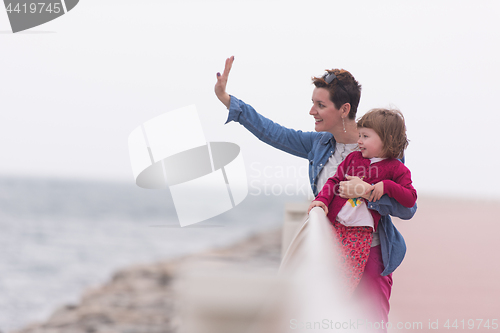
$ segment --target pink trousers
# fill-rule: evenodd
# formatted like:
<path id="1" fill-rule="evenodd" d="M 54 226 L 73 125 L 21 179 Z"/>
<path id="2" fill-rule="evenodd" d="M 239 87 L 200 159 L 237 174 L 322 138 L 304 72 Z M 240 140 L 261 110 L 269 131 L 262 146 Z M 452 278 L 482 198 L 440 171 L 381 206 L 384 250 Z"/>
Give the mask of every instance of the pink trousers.
<path id="1" fill-rule="evenodd" d="M 390 308 L 389 301 L 393 282 L 392 277 L 392 273 L 386 276 L 380 275 L 384 269 L 382 258 L 380 245 L 371 248 L 367 263 L 364 272 L 358 285 L 353 294 L 354 300 L 361 305 L 366 312 L 366 318 L 359 318 L 366 321 L 365 327 L 372 328 L 370 331 L 379 332 L 387 332 L 386 325 L 388 321 L 388 316 Z"/>

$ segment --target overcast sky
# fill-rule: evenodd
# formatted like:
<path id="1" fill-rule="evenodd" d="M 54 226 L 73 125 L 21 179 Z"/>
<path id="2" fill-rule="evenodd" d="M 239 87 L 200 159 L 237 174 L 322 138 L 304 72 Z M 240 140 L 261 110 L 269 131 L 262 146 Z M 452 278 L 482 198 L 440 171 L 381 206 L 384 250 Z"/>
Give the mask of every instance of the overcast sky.
<path id="1" fill-rule="evenodd" d="M 322 74 L 327 67 L 348 69 L 363 86 L 358 116 L 373 107 L 398 106 L 406 116 L 410 145 L 407 151 L 407 161 L 418 193 L 500 198 L 498 142 L 500 117 L 498 98 L 500 71 L 500 1 L 213 1 L 170 1 L 82 0 L 71 12 L 53 21 L 23 33 L 11 34 L 6 12 L 0 10 L 0 58 L 3 63 L 0 79 L 0 175 L 13 175 L 92 179 L 133 182 L 127 144 L 128 134 L 143 122 L 165 112 L 196 103 L 207 141 L 231 141 L 241 146 L 250 182 L 265 170 L 268 181 L 307 185 L 306 161 L 280 152 L 260 142 L 237 123 L 224 125 L 228 112 L 213 94 L 216 73 L 223 70 L 225 58 L 236 55 L 227 91 L 252 105 L 264 115 L 285 126 L 303 130 L 314 130 L 314 120 L 309 114 L 312 93 L 311 76 Z M 185 129 L 189 136 L 190 120 L 186 118 Z M 304 170 L 297 176 L 291 170 Z"/>

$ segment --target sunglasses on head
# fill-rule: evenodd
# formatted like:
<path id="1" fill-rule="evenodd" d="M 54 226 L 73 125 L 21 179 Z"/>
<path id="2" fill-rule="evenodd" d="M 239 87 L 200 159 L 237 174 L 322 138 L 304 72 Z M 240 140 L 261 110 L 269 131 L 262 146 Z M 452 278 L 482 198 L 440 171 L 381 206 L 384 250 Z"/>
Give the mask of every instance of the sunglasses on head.
<path id="1" fill-rule="evenodd" d="M 345 88 L 342 83 L 333 72 L 329 73 L 327 73 L 329 72 L 325 73 L 323 77 L 322 77 L 328 85 L 332 83 L 334 79 L 338 79 L 337 81 L 340 88 L 346 92 L 349 97 L 351 96 L 349 94 Z"/>
<path id="2" fill-rule="evenodd" d="M 328 83 L 326 84 L 331 84 L 332 81 L 336 78 L 338 77 L 332 72 L 333 73 L 328 73 L 328 72 L 324 74 L 323 79 Z M 340 83 L 340 80 L 339 81 Z"/>

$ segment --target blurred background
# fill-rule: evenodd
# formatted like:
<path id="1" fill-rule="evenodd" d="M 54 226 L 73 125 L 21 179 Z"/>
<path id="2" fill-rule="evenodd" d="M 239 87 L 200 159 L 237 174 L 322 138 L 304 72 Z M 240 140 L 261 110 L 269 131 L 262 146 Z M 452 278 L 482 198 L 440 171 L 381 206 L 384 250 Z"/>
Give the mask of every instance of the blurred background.
<path id="1" fill-rule="evenodd" d="M 254 232 L 280 226 L 285 201 L 303 201 L 310 193 L 306 161 L 278 151 L 260 142 L 237 123 L 224 124 L 228 113 L 212 92 L 217 72 L 222 72 L 226 57 L 236 56 L 227 91 L 255 107 L 260 113 L 285 126 L 306 131 L 314 130 L 314 120 L 308 113 L 311 106 L 311 76 L 320 75 L 328 68 L 345 68 L 364 86 L 358 116 L 375 107 L 396 106 L 405 114 L 410 144 L 405 157 L 418 192 L 436 211 L 455 212 L 477 206 L 468 204 L 482 202 L 481 211 L 489 210 L 487 215 L 470 215 L 474 226 L 489 220 L 484 230 L 495 230 L 499 220 L 494 210 L 500 199 L 496 142 L 500 115 L 496 94 L 499 87 L 500 4 L 495 1 L 403 1 L 312 1 L 299 3 L 280 1 L 178 1 L 82 0 L 71 12 L 47 24 L 12 35 L 6 12 L 0 10 L 0 39 L 2 64 L 0 126 L 0 215 L 2 255 L 0 285 L 0 330 L 7 330 L 47 316 L 56 305 L 76 300 L 83 289 L 104 280 L 115 268 L 139 261 L 150 261 L 232 242 Z M 240 145 L 247 168 L 250 194 L 242 205 L 193 229 L 179 229 L 169 191 L 149 191 L 135 187 L 126 144 L 129 133 L 143 122 L 165 112 L 191 104 L 197 105 L 207 141 L 230 141 Z M 483 244 L 482 255 L 489 256 L 494 244 L 480 242 L 479 231 L 455 224 L 451 214 L 444 214 L 440 222 L 447 222 L 446 233 L 469 230 L 469 234 L 456 246 Z M 433 225 L 404 224 L 407 234 L 415 235 L 412 230 L 432 230 Z M 191 129 L 186 118 L 186 136 Z M 499 277 L 489 270 L 485 275 Z"/>

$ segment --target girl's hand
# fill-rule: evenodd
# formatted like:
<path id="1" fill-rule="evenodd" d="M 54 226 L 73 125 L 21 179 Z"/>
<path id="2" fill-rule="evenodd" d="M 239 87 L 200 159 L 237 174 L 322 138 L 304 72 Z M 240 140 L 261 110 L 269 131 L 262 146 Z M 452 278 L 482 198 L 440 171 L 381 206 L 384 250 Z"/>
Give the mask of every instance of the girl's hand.
<path id="1" fill-rule="evenodd" d="M 225 66 L 223 74 L 217 73 L 217 81 L 214 89 L 216 95 L 221 102 L 229 109 L 230 105 L 230 97 L 228 93 L 226 91 L 226 87 L 228 79 L 229 74 L 234 60 L 234 56 L 229 57 L 231 58 L 226 59 Z"/>
<path id="2" fill-rule="evenodd" d="M 340 197 L 345 198 L 354 198 L 363 197 L 368 200 L 368 196 L 364 196 L 371 191 L 372 187 L 369 183 L 364 182 L 361 178 L 353 176 L 346 176 L 347 181 L 341 181 L 339 184 L 339 193 Z"/>
<path id="3" fill-rule="evenodd" d="M 384 193 L 384 185 L 382 181 L 381 181 L 376 184 L 372 186 L 371 187 L 371 193 L 369 196 L 368 200 L 371 201 L 376 201 L 380 199 Z M 368 190 L 367 195 L 369 192 Z"/>
<path id="4" fill-rule="evenodd" d="M 320 207 L 325 211 L 325 215 L 329 214 L 328 213 L 328 209 L 326 205 L 323 202 L 319 201 L 313 201 L 309 207 L 308 210 L 308 215 L 312 208 L 316 207 Z"/>

